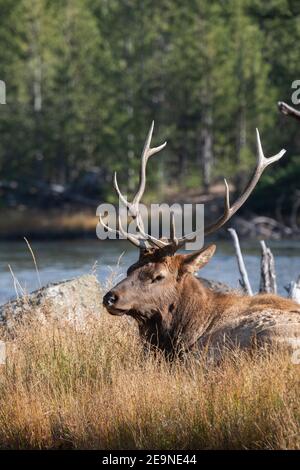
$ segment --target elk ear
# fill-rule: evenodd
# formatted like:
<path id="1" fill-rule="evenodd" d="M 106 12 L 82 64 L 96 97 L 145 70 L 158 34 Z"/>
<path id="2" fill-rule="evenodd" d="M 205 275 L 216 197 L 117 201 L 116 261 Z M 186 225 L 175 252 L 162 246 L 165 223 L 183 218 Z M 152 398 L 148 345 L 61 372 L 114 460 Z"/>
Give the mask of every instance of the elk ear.
<path id="1" fill-rule="evenodd" d="M 216 249 L 216 245 L 213 244 L 200 250 L 187 255 L 183 255 L 182 270 L 186 272 L 192 272 L 192 273 L 197 271 L 208 263 L 211 258 L 214 254 Z"/>

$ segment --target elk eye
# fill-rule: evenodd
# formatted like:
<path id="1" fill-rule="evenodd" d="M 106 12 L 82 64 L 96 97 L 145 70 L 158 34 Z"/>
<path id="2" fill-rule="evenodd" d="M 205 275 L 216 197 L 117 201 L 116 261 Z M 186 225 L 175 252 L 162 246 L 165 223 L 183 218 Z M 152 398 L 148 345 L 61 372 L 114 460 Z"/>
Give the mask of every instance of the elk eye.
<path id="1" fill-rule="evenodd" d="M 166 277 L 161 274 L 157 275 L 152 281 L 153 282 L 157 282 L 162 280 Z"/>

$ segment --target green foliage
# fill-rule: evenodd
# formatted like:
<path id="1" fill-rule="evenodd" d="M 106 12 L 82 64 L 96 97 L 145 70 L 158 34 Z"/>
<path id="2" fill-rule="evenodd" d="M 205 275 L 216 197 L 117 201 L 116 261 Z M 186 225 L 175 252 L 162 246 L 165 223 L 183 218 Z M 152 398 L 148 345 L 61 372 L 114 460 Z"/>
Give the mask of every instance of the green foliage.
<path id="1" fill-rule="evenodd" d="M 299 190 L 300 174 L 299 156 L 292 157 L 289 163 L 286 167 L 282 167 L 277 171 L 273 171 L 264 176 L 252 197 L 251 203 L 253 210 L 266 214 L 272 215 L 276 210 L 281 209 L 282 215 L 290 214 L 295 200 L 296 190 Z"/>
<path id="2" fill-rule="evenodd" d="M 149 166 L 150 191 L 160 190 L 163 184 L 177 183 L 191 187 L 210 182 L 224 174 L 237 181 L 253 167 L 255 147 L 255 127 L 259 127 L 266 155 L 284 145 L 288 151 L 287 161 L 280 171 L 296 182 L 290 156 L 299 154 L 299 126 L 278 116 L 276 101 L 280 99 L 290 100 L 292 81 L 298 78 L 299 53 L 296 45 L 300 38 L 300 9 L 296 1 L 274 0 L 267 2 L 240 0 L 221 2 L 198 0 L 183 2 L 176 0 L 145 1 L 89 0 L 0 0 L 1 12 L 5 18 L 0 27 L 0 46 L 1 78 L 7 83 L 7 105 L 0 108 L 0 179 L 70 184 L 90 167 L 101 167 L 102 189 L 110 187 L 113 171 L 119 171 L 122 188 L 129 193 L 134 187 L 138 174 L 139 156 L 147 130 L 153 118 L 156 122 L 154 145 L 167 139 L 168 145 L 163 155 Z"/>

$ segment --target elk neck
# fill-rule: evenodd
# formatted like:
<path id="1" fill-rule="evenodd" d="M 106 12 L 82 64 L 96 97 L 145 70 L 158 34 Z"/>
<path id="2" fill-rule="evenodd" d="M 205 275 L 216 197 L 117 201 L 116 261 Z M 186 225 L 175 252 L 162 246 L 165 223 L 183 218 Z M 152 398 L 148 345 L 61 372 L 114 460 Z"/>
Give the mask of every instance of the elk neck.
<path id="1" fill-rule="evenodd" d="M 167 302 L 149 316 L 133 315 L 136 319 L 138 323 L 140 333 L 144 340 L 154 346 L 168 352 L 182 346 L 186 350 L 191 348 L 201 336 L 207 333 L 214 323 L 218 314 L 218 309 L 217 307 L 219 294 L 214 293 L 213 291 L 203 286 L 199 279 L 189 273 L 183 275 L 176 291 L 176 295 L 169 298 L 167 293 Z"/>

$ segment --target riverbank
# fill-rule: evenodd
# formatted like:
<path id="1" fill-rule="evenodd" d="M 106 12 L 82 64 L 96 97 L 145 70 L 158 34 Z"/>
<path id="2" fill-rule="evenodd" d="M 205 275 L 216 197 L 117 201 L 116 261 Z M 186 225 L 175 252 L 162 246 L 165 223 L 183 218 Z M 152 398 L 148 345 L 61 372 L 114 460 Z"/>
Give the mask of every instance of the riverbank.
<path id="1" fill-rule="evenodd" d="M 96 227 L 99 220 L 96 214 L 96 206 L 92 209 L 82 208 L 61 208 L 45 210 L 30 208 L 17 207 L 9 209 L 0 209 L 0 240 L 20 240 L 26 237 L 31 240 L 69 240 L 95 237 Z M 234 216 L 230 222 L 230 226 L 235 228 L 242 239 L 271 239 L 278 240 L 283 239 L 300 240 L 300 230 L 286 225 L 273 218 L 261 216 L 251 213 Z M 198 196 L 192 193 L 186 195 L 186 200 L 181 197 L 176 200 L 181 204 L 204 204 L 205 218 L 206 223 L 210 223 L 218 219 L 223 212 L 223 196 L 213 194 Z M 226 228 L 222 228 L 215 236 L 219 238 L 226 238 L 227 234 Z M 177 199 L 173 198 L 166 201 L 170 205 Z"/>
<path id="2" fill-rule="evenodd" d="M 78 210 L 72 209 L 59 209 L 45 210 L 25 208 L 16 208 L 12 209 L 1 209 L 0 228 L 0 240 L 21 240 L 24 236 L 33 240 L 61 240 L 76 239 L 88 237 L 95 237 L 95 231 L 98 220 L 95 214 L 92 210 L 82 209 Z"/>
<path id="3" fill-rule="evenodd" d="M 55 208 L 41 208 L 18 205 L 11 208 L 0 208 L 0 240 L 19 240 L 25 236 L 33 240 L 62 240 L 86 238 L 90 238 L 95 236 L 96 226 L 99 220 L 96 216 L 97 203 L 96 201 L 89 206 L 76 204 L 61 205 Z M 182 204 L 186 203 L 197 204 L 195 203 L 205 204 L 205 214 L 208 219 L 219 216 L 222 210 L 224 188 L 219 185 L 214 185 L 208 193 L 203 194 L 196 190 L 181 191 L 177 188 L 168 188 L 165 195 L 159 194 L 155 199 L 153 195 L 146 203 L 162 201 L 170 205 L 176 202 Z"/>
<path id="4" fill-rule="evenodd" d="M 78 240 L 55 240 L 45 241 L 30 240 L 31 246 L 35 256 L 42 285 L 71 278 L 89 273 L 95 272 L 102 283 L 113 273 L 119 276 L 126 272 L 127 268 L 138 259 L 138 250 L 129 243 L 123 240 L 100 241 L 94 234 L 92 239 Z M 14 280 L 10 271 L 10 267 L 15 277 L 27 293 L 39 288 L 39 282 L 31 254 L 24 240 L 20 237 L 20 241 L 0 241 L 0 304 L 16 297 Z M 278 241 L 269 241 L 268 245 L 274 254 L 278 288 L 281 295 L 287 294 L 284 288 L 293 280 L 297 279 L 300 273 L 300 242 L 291 240 L 280 240 Z M 216 253 L 212 260 L 201 272 L 201 276 L 228 284 L 234 288 L 238 286 L 239 275 L 233 243 L 228 233 L 227 240 L 218 240 Z M 259 287 L 260 261 L 260 245 L 256 240 L 250 241 L 242 240 L 241 245 L 251 285 L 256 292 Z"/>

